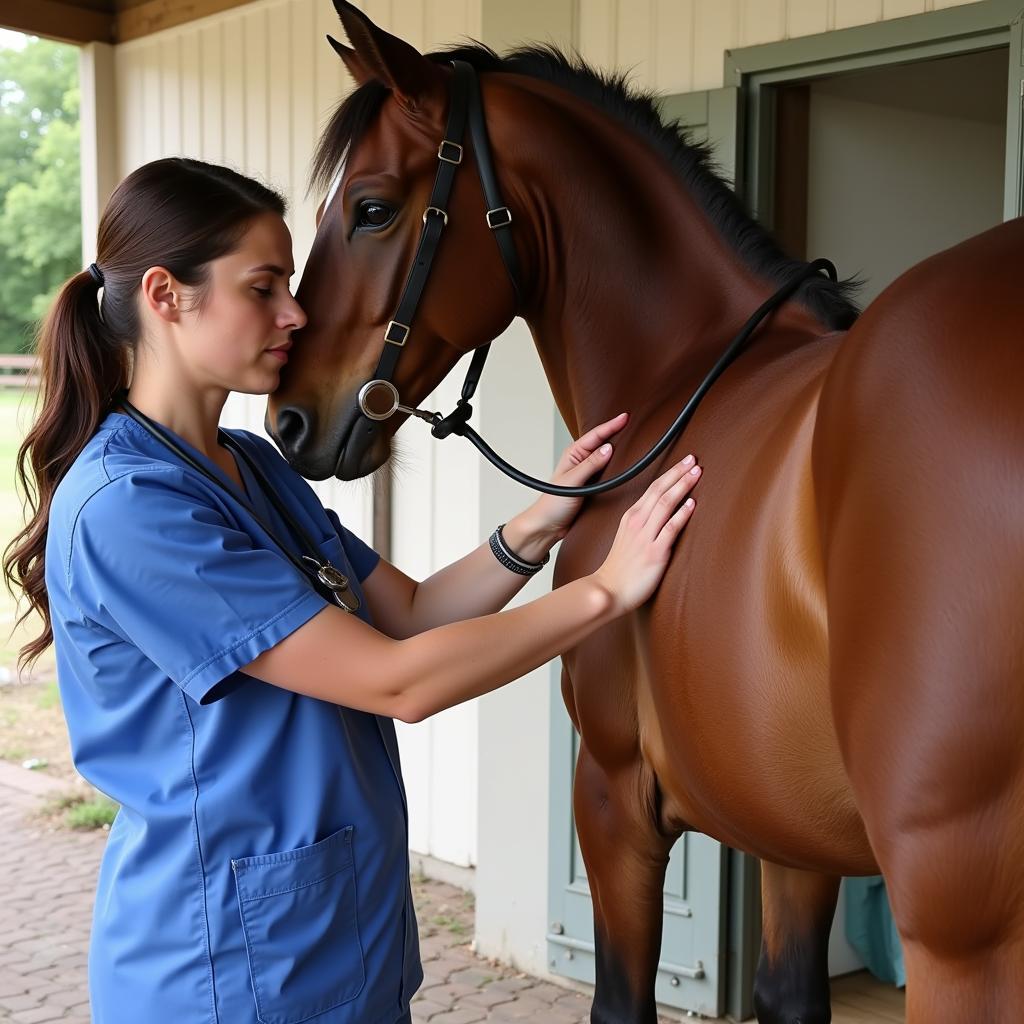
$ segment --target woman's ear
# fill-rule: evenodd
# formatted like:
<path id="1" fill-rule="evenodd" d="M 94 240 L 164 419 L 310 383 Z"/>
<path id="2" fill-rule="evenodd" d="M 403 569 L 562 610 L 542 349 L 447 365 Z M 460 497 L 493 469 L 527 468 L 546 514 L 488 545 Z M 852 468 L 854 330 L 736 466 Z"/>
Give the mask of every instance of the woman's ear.
<path id="1" fill-rule="evenodd" d="M 333 0 L 335 8 L 352 45 L 347 47 L 328 36 L 330 42 L 358 84 L 375 78 L 387 86 L 404 106 L 413 111 L 422 109 L 444 93 L 444 74 L 440 66 L 427 59 L 408 43 L 378 27 L 359 9 L 345 0 Z"/>
<path id="2" fill-rule="evenodd" d="M 157 266 L 147 270 L 142 279 L 142 295 L 145 306 L 161 319 L 168 323 L 178 322 L 182 311 L 182 286 L 172 274 L 163 267 Z"/>

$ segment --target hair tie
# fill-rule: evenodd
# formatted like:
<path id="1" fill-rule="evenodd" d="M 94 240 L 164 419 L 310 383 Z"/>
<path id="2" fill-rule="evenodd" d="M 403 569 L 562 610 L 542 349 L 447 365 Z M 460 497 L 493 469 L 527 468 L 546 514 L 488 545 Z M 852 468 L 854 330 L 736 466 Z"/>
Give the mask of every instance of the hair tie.
<path id="1" fill-rule="evenodd" d="M 97 264 L 94 262 L 89 265 L 88 270 L 93 279 L 98 286 L 102 287 L 104 283 L 104 276 L 102 271 Z"/>

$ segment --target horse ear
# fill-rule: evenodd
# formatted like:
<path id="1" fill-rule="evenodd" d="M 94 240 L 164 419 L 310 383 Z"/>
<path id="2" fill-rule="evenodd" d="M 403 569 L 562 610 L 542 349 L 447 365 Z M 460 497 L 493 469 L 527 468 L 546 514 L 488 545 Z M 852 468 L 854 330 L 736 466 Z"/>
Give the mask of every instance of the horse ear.
<path id="1" fill-rule="evenodd" d="M 350 74 L 358 86 L 379 76 L 372 72 L 360 58 L 356 51 L 340 42 L 328 34 L 326 37 L 328 42 L 342 60 Z"/>
<path id="2" fill-rule="evenodd" d="M 352 45 L 351 49 L 331 41 L 349 70 L 360 84 L 370 78 L 374 78 L 386 84 L 405 106 L 415 109 L 431 94 L 436 93 L 443 78 L 441 70 L 405 41 L 379 28 L 359 9 L 345 0 L 333 0 L 334 6 Z"/>

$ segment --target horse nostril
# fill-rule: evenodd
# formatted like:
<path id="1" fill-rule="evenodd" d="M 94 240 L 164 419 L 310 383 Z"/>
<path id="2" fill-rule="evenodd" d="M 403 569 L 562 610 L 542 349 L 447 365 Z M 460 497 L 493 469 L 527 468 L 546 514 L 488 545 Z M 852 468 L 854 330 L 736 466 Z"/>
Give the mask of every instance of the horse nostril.
<path id="1" fill-rule="evenodd" d="M 277 434 L 279 442 L 284 450 L 287 457 L 291 458 L 296 455 L 307 445 L 312 435 L 312 427 L 311 416 L 301 408 L 283 408 L 277 415 Z"/>

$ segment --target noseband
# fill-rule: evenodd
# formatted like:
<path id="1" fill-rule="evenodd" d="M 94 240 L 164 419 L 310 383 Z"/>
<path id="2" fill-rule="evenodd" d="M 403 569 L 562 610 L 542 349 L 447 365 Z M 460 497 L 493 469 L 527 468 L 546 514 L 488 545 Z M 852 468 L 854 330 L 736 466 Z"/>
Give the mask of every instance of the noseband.
<path id="1" fill-rule="evenodd" d="M 542 492 L 564 496 L 584 496 L 606 492 L 630 480 L 655 460 L 683 429 L 707 391 L 737 355 L 761 321 L 809 279 L 824 270 L 834 282 L 838 277 L 832 262 L 820 258 L 802 268 L 752 315 L 655 446 L 634 465 L 610 480 L 574 487 L 558 485 L 523 474 L 495 453 L 467 422 L 472 413 L 470 401 L 478 384 L 491 342 L 475 349 L 456 408 L 447 416 L 402 405 L 393 378 L 400 354 L 409 339 L 415 317 L 449 214 L 446 207 L 456 172 L 463 159 L 463 136 L 468 113 L 471 138 L 487 208 L 485 221 L 494 234 L 514 292 L 517 312 L 521 305 L 520 268 L 511 232 L 512 214 L 501 198 L 491 156 L 476 70 L 466 61 L 453 60 L 454 75 L 450 106 L 444 137 L 438 148 L 438 166 L 429 202 L 422 216 L 423 226 L 415 257 L 395 313 L 384 332 L 384 348 L 371 380 L 362 386 L 357 396 L 361 414 L 372 420 L 383 421 L 400 411 L 430 422 L 432 435 L 442 439 L 454 433 L 467 437 L 494 466 L 518 482 Z"/>

